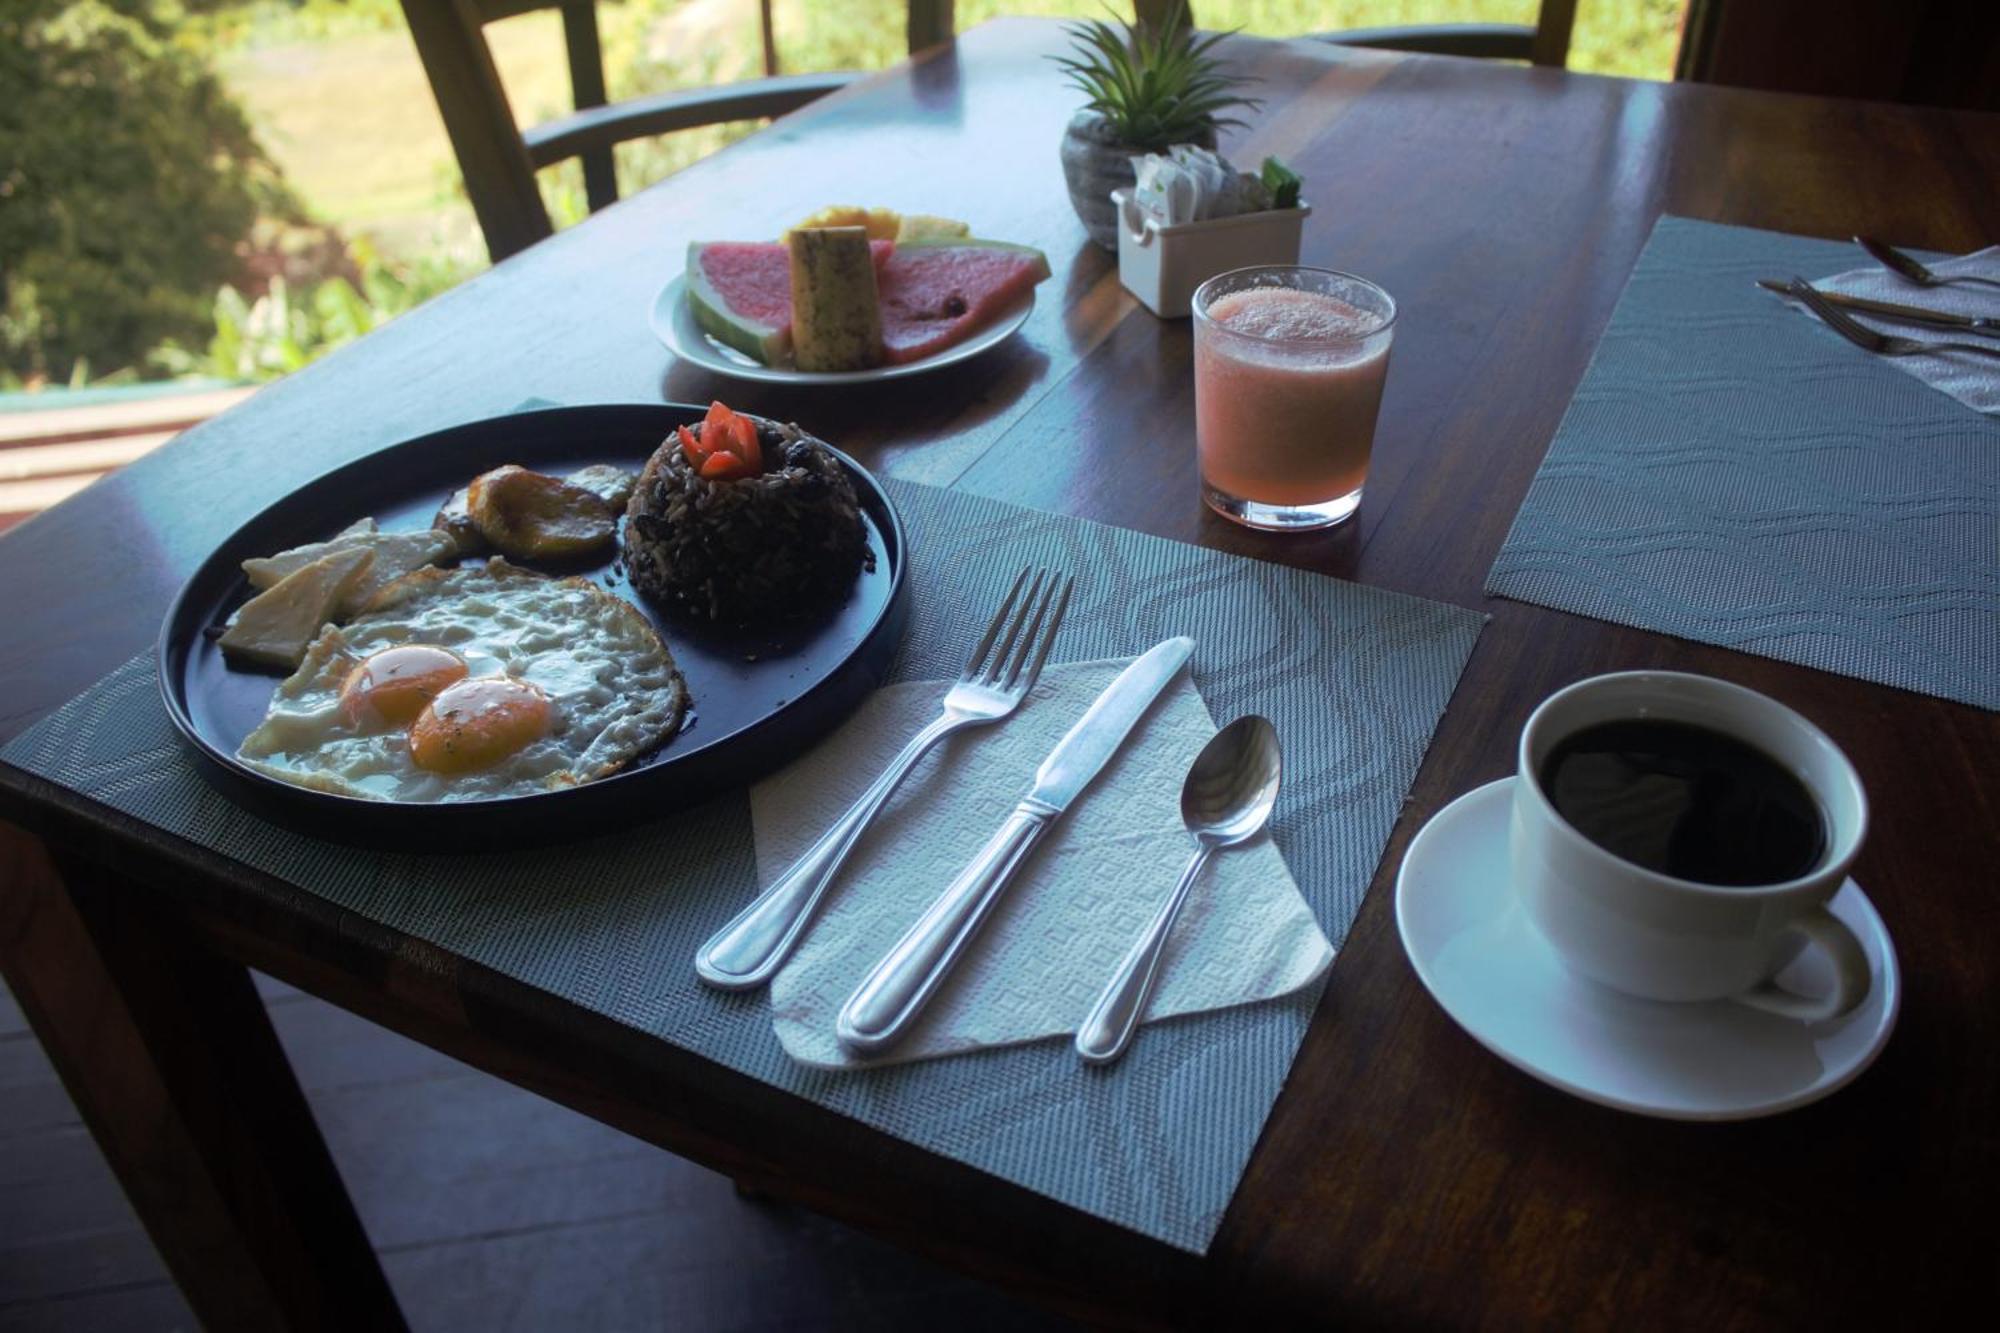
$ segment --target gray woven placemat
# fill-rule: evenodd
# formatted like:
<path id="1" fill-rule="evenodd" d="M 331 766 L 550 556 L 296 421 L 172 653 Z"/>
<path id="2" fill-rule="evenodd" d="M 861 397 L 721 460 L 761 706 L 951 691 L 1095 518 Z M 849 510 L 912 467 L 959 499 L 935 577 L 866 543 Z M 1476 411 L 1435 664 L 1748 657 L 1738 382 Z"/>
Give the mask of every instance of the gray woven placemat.
<path id="1" fill-rule="evenodd" d="M 781 1053 L 763 997 L 721 995 L 694 981 L 692 951 L 755 890 L 751 821 L 741 792 L 627 833 L 543 852 L 451 857 L 364 852 L 296 835 L 255 818 L 209 790 L 184 758 L 159 703 L 148 656 L 129 663 L 1 750 L 0 757 L 386 924 L 933 1150 L 1190 1251 L 1207 1248 L 1305 1031 L 1319 988 L 1283 1001 L 1153 1024 L 1115 1070 L 1084 1070 L 1063 1040 L 853 1074 L 800 1068 Z M 913 549 L 912 630 L 893 674 L 900 680 L 952 676 L 1013 572 L 1031 560 L 1075 570 L 1079 588 L 1056 654 L 1067 661 L 1130 654 L 1176 632 L 1196 636 L 1195 679 L 1218 719 L 1256 710 L 1273 718 L 1285 738 L 1288 776 L 1273 834 L 1322 926 L 1337 946 L 1353 919 L 1406 792 L 1484 620 L 1473 612 L 960 494 L 891 482 Z"/>
<path id="2" fill-rule="evenodd" d="M 1860 253 L 1850 244 L 1665 217 L 1657 223 L 1489 576 L 1487 592 L 1987 707 L 2000 709 L 2000 424 L 1854 346 L 1753 284 L 1758 277 L 1823 276 L 1855 267 Z"/>

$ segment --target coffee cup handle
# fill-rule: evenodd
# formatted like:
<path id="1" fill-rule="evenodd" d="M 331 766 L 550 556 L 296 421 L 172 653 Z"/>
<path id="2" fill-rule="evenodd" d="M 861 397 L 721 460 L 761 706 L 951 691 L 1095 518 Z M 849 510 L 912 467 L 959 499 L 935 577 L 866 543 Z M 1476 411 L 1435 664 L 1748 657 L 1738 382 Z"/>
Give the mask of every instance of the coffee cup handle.
<path id="1" fill-rule="evenodd" d="M 1867 957 L 1854 933 L 1822 905 L 1791 921 L 1788 926 L 1806 936 L 1809 947 L 1818 947 L 1833 963 L 1836 984 L 1826 996 L 1808 997 L 1785 990 L 1769 980 L 1735 997 L 1737 1003 L 1808 1023 L 1828 1021 L 1848 1014 L 1869 994 L 1872 978 Z"/>

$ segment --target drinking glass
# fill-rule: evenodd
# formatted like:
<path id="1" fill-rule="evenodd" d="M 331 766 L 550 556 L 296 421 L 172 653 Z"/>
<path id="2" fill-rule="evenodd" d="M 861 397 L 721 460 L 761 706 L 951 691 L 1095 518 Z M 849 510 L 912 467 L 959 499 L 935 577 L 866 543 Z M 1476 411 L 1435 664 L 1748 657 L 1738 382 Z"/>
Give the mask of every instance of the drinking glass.
<path id="1" fill-rule="evenodd" d="M 1396 306 L 1384 289 L 1352 274 L 1301 266 L 1260 266 L 1229 271 L 1204 282 L 1193 297 L 1198 452 L 1204 500 L 1222 515 L 1247 526 L 1277 531 L 1331 527 L 1352 516 L 1361 500 L 1391 347 Z"/>

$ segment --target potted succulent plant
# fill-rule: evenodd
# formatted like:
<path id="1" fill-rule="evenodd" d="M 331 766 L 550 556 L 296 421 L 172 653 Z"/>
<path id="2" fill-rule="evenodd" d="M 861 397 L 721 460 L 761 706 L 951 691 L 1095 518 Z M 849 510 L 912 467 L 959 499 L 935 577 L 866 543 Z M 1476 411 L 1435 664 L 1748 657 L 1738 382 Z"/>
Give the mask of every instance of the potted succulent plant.
<path id="1" fill-rule="evenodd" d="M 1243 123 L 1221 114 L 1235 107 L 1255 107 L 1256 101 L 1237 92 L 1241 81 L 1227 72 L 1211 51 L 1227 34 L 1195 35 L 1184 3 L 1177 3 L 1158 24 L 1111 24 L 1097 19 L 1068 26 L 1074 53 L 1053 58 L 1089 101 L 1068 124 L 1060 152 L 1072 204 L 1095 243 L 1109 250 L 1117 249 L 1117 217 L 1111 191 L 1135 184 L 1132 157 L 1186 142 L 1213 149 L 1218 128 Z"/>

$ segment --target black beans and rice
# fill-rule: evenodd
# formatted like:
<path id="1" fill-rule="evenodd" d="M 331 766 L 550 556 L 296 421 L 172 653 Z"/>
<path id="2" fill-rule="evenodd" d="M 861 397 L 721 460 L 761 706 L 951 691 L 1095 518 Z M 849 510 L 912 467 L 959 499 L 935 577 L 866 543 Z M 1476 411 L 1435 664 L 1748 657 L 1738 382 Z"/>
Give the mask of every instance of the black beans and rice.
<path id="1" fill-rule="evenodd" d="M 765 469 L 760 475 L 724 480 L 700 478 L 676 436 L 669 436 L 647 462 L 628 504 L 621 554 L 634 588 L 672 608 L 725 626 L 764 625 L 804 618 L 844 601 L 870 551 L 854 490 L 839 463 L 823 443 L 792 426 L 754 417 Z"/>

